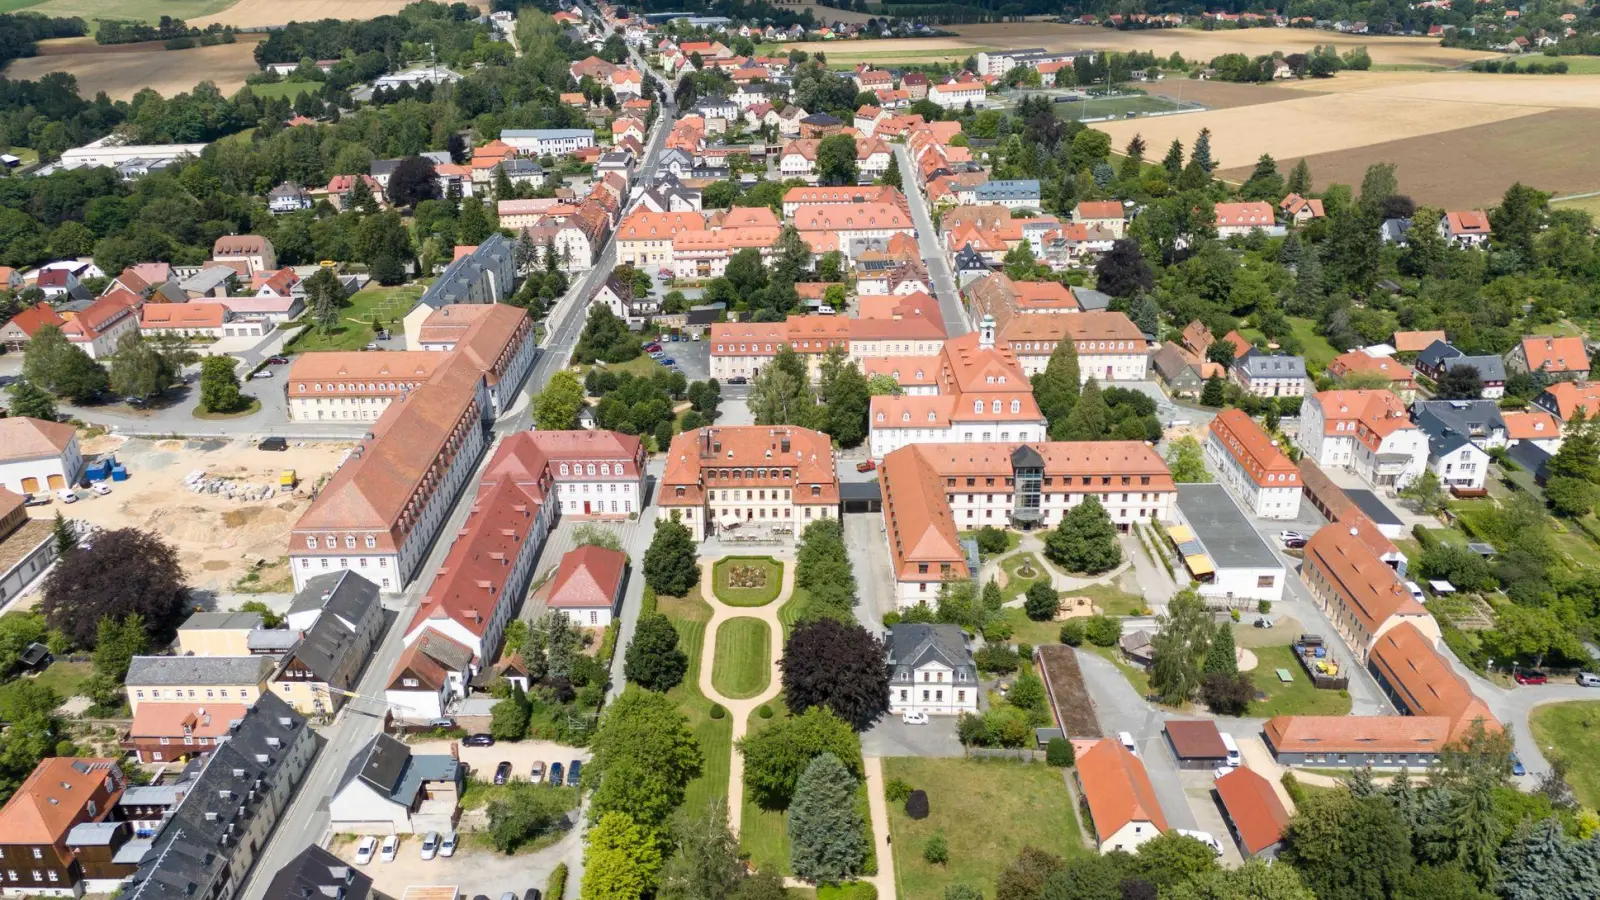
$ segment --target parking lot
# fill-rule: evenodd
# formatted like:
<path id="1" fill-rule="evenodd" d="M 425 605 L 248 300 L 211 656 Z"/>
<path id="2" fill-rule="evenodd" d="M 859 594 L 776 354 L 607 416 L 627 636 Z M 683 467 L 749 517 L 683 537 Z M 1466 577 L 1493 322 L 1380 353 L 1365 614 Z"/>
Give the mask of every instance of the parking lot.
<path id="1" fill-rule="evenodd" d="M 588 749 L 571 747 L 548 741 L 518 741 L 514 742 L 500 742 L 491 747 L 474 747 L 458 745 L 459 759 L 468 766 L 470 779 L 485 781 L 491 780 L 496 767 L 502 760 L 512 763 L 512 779 L 527 780 L 534 761 L 543 762 L 547 769 L 552 762 L 560 762 L 565 770 L 573 759 L 587 762 L 590 756 Z M 413 754 L 449 754 L 451 742 L 443 740 L 429 740 L 411 745 Z"/>

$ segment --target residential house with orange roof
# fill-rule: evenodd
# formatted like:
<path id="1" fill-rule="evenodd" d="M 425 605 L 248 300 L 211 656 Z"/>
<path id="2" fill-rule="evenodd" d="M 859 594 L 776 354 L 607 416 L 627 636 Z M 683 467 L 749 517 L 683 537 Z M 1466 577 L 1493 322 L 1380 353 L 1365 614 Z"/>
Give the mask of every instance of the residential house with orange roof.
<path id="1" fill-rule="evenodd" d="M 1520 411 L 1506 411 L 1501 413 L 1508 444 L 1530 443 L 1553 455 L 1559 448 L 1561 443 L 1561 423 L 1552 415 L 1541 410 L 1531 409 Z"/>
<path id="2" fill-rule="evenodd" d="M 1131 751 L 1115 739 L 1102 738 L 1078 753 L 1074 769 L 1074 777 L 1089 812 L 1097 849 L 1102 853 L 1114 851 L 1135 852 L 1139 846 L 1167 831 L 1169 827 L 1142 761 Z"/>
<path id="3" fill-rule="evenodd" d="M 1080 307 L 1070 287 L 1056 281 L 1017 281 L 1000 271 L 974 281 L 964 289 L 969 315 L 977 321 L 989 315 L 1001 326 L 1009 326 L 1019 315 L 1077 313 Z"/>
<path id="4" fill-rule="evenodd" d="M 41 328 L 47 325 L 59 328 L 63 328 L 67 321 L 56 313 L 52 305 L 44 300 L 15 314 L 0 330 L 0 341 L 7 352 L 20 352 L 26 349 L 26 345 Z"/>
<path id="5" fill-rule="evenodd" d="M 224 264 L 237 262 L 245 264 L 244 275 L 252 275 L 257 272 L 275 270 L 277 266 L 275 251 L 270 239 L 259 235 L 248 234 L 244 235 L 227 235 L 217 238 L 213 245 L 212 260 Z"/>
<path id="6" fill-rule="evenodd" d="M 139 325 L 139 311 L 144 305 L 144 299 L 136 294 L 119 289 L 103 295 L 77 314 L 60 329 L 69 342 L 83 350 L 93 359 L 108 357 L 116 350 L 118 342 L 124 334 L 137 332 Z"/>
<path id="7" fill-rule="evenodd" d="M 1439 219 L 1438 230 L 1440 234 L 1455 246 L 1463 248 L 1478 248 L 1486 245 L 1492 234 L 1492 227 L 1487 215 L 1483 210 L 1448 211 Z"/>
<path id="8" fill-rule="evenodd" d="M 1540 372 L 1555 381 L 1585 381 L 1589 378 L 1590 364 L 1583 336 L 1528 336 L 1523 338 L 1505 354 L 1505 363 L 1510 372 L 1518 374 Z"/>
<path id="9" fill-rule="evenodd" d="M 1207 461 L 1251 513 L 1259 517 L 1274 519 L 1293 519 L 1298 516 L 1301 491 L 1298 470 L 1261 427 L 1247 414 L 1236 407 L 1225 410 L 1213 419 L 1205 446 Z"/>
<path id="10" fill-rule="evenodd" d="M 1391 628 L 1403 622 L 1411 623 L 1436 640 L 1439 636 L 1438 625 L 1404 585 L 1395 569 L 1384 563 L 1362 539 L 1358 528 L 1344 524 L 1319 529 L 1306 544 L 1302 576 L 1314 599 L 1327 613 L 1329 620 L 1360 663 L 1364 663 L 1375 641 Z"/>
<path id="11" fill-rule="evenodd" d="M 1563 427 L 1581 410 L 1590 421 L 1600 414 L 1600 383 L 1576 383 L 1568 381 L 1559 381 L 1547 388 L 1533 401 L 1533 405 L 1549 413 L 1561 422 Z"/>
<path id="12" fill-rule="evenodd" d="M 1060 340 L 1073 341 L 1078 356 L 1080 379 L 1086 382 L 1091 376 L 1104 385 L 1112 382 L 1141 381 L 1147 378 L 1150 355 L 1149 345 L 1138 328 L 1124 313 L 1102 310 L 1067 313 L 1058 312 L 1014 316 L 1000 329 L 999 338 L 1010 345 L 1027 377 L 1043 373 Z"/>
<path id="13" fill-rule="evenodd" d="M 112 857 L 133 835 L 128 823 L 116 821 L 116 805 L 128 785 L 116 760 L 103 758 L 53 757 L 40 761 L 0 810 L 0 866 L 8 872 L 3 890 L 7 896 L 80 897 L 86 892 L 111 893 L 136 868 L 136 864 L 113 864 Z"/>
<path id="14" fill-rule="evenodd" d="M 1081 201 L 1072 209 L 1071 222 L 1089 227 L 1100 227 L 1110 232 L 1114 239 L 1120 239 L 1125 235 L 1126 217 L 1124 206 L 1120 201 Z"/>
<path id="15" fill-rule="evenodd" d="M 219 302 L 190 302 L 186 303 L 150 303 L 143 306 L 139 315 L 139 328 L 141 333 L 158 334 L 174 334 L 190 339 L 204 337 L 219 339 L 225 336 L 241 336 L 264 336 L 268 329 L 268 323 L 260 321 L 239 323 L 235 328 L 228 328 L 235 316 L 226 304 Z"/>
<path id="16" fill-rule="evenodd" d="M 545 609 L 562 613 L 578 627 L 603 629 L 609 626 L 620 607 L 628 560 L 627 555 L 620 551 L 586 544 L 564 554 L 553 578 L 533 596 L 536 601 L 542 601 Z"/>
<path id="17" fill-rule="evenodd" d="M 1315 198 L 1306 198 L 1294 193 L 1290 193 L 1281 200 L 1278 207 L 1289 223 L 1296 226 L 1303 226 L 1315 220 L 1325 218 L 1325 214 L 1322 201 Z"/>
<path id="18" fill-rule="evenodd" d="M 1327 372 L 1330 377 L 1338 379 L 1356 378 L 1363 380 L 1387 380 L 1389 389 L 1395 392 L 1408 404 L 1416 398 L 1416 385 L 1414 372 L 1408 367 L 1392 357 L 1371 355 L 1360 349 L 1354 349 L 1335 357 L 1328 365 Z"/>
<path id="19" fill-rule="evenodd" d="M 839 506 L 839 482 L 831 439 L 826 434 L 794 426 L 710 426 L 677 434 L 669 447 L 656 502 L 665 514 L 687 526 L 697 542 L 718 535 L 752 535 L 792 541 L 812 521 L 837 517 Z"/>
<path id="20" fill-rule="evenodd" d="M 942 581 L 971 577 L 957 533 L 983 527 L 1052 528 L 1074 507 L 1093 494 L 1120 530 L 1127 531 L 1135 522 L 1172 521 L 1178 493 L 1167 465 L 1151 447 L 1140 441 L 1048 442 L 913 442 L 884 456 L 880 470 L 885 530 L 900 609 L 936 600 Z"/>
<path id="21" fill-rule="evenodd" d="M 242 719 L 249 706 L 241 703 L 219 703 L 207 700 L 151 703 L 141 704 L 133 716 L 130 726 L 121 736 L 120 746 L 135 755 L 141 763 L 181 762 L 209 753 L 226 738 L 232 726 Z"/>
<path id="22" fill-rule="evenodd" d="M 1276 228 L 1275 214 L 1272 205 L 1264 201 L 1215 203 L 1215 229 L 1219 240 L 1235 236 L 1247 236 L 1253 231 L 1259 229 L 1266 231 Z"/>
<path id="23" fill-rule="evenodd" d="M 786 191 L 782 199 L 782 213 L 785 218 L 792 218 L 802 207 L 817 206 L 850 205 L 866 203 L 881 203 L 894 205 L 904 209 L 909 209 L 906 198 L 897 188 L 890 186 L 858 185 L 848 185 L 831 187 L 817 186 L 793 187 Z"/>
<path id="24" fill-rule="evenodd" d="M 659 213 L 637 210 L 624 217 L 617 227 L 614 238 L 617 249 L 617 264 L 652 270 L 673 265 L 673 240 L 679 234 L 692 231 L 703 232 L 708 228 L 706 216 L 699 212 L 663 212 Z"/>
<path id="25" fill-rule="evenodd" d="M 1373 486 L 1400 487 L 1422 474 L 1428 460 L 1428 437 L 1409 419 L 1405 403 L 1394 393 L 1384 390 L 1330 390 L 1309 395 L 1303 403 L 1301 424 L 1295 439 L 1303 454 L 1325 469 L 1340 468 L 1355 472 Z"/>

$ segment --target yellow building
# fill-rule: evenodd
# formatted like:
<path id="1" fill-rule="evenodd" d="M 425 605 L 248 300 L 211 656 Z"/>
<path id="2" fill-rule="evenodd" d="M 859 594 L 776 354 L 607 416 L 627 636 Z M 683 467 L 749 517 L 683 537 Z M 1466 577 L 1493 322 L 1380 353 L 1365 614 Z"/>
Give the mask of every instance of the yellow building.
<path id="1" fill-rule="evenodd" d="M 221 657 L 250 656 L 248 637 L 251 631 L 261 628 L 264 620 L 259 613 L 245 612 L 196 612 L 178 628 L 177 654 L 187 656 Z"/>

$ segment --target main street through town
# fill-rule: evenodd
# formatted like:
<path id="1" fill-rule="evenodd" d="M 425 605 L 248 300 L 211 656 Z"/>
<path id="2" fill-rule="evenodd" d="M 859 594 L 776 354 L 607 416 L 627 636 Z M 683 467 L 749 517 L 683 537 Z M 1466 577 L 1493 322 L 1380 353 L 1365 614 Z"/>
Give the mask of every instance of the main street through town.
<path id="1" fill-rule="evenodd" d="M 907 200 L 917 234 L 919 250 L 933 283 L 934 293 L 940 304 L 941 313 L 945 320 L 947 334 L 952 337 L 962 336 L 971 330 L 960 301 L 960 297 L 949 266 L 947 256 L 939 244 L 939 233 L 932 221 L 927 205 L 917 181 L 915 164 L 904 144 L 895 144 L 893 149 L 902 178 L 902 192 Z"/>
<path id="2" fill-rule="evenodd" d="M 533 420 L 531 399 L 568 360 L 584 325 L 589 298 L 616 262 L 615 242 L 609 238 L 593 267 L 578 278 L 549 314 L 546 340 L 516 403 L 494 424 L 491 444 L 451 510 L 414 582 L 385 608 L 396 617 L 367 666 L 356 692 L 360 697 L 346 704 L 329 727 L 322 729 L 323 746 L 298 787 L 276 830 L 269 838 L 239 894 L 240 900 L 264 900 L 272 877 L 303 851 L 308 842 L 325 842 L 330 826 L 328 803 L 356 751 L 382 730 L 387 705 L 383 700 L 386 682 L 404 649 L 404 633 L 450 549 L 452 538 L 462 527 L 472 507 L 477 483 L 501 439 L 529 428 Z M 665 106 L 648 141 L 636 179 L 649 183 L 674 112 Z M 637 621 L 640 585 L 631 585 L 624 607 L 618 642 L 618 666 Z M 642 559 L 643 547 L 631 546 L 634 559 Z M 642 527 L 635 530 L 648 543 L 648 531 Z M 574 865 L 573 881 L 581 881 L 581 871 Z M 619 670 L 612 677 L 620 685 Z"/>

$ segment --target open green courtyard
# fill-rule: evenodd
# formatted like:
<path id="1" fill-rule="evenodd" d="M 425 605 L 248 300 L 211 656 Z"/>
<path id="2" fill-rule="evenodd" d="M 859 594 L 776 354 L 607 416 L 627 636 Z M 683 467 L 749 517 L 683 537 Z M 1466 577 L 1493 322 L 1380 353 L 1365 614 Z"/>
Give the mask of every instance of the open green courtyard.
<path id="1" fill-rule="evenodd" d="M 375 340 L 374 317 L 394 334 L 400 329 L 403 317 L 413 309 L 426 290 L 420 283 L 392 287 L 369 286 L 346 298 L 340 309 L 338 322 L 324 332 L 310 323 L 309 311 L 299 322 L 308 326 L 287 348 L 291 352 L 334 350 L 359 350 Z"/>
<path id="2" fill-rule="evenodd" d="M 712 683 L 717 691 L 728 698 L 743 699 L 756 696 L 767 688 L 770 678 L 770 629 L 766 622 L 752 617 L 738 617 L 723 622 L 717 630 Z"/>
<path id="3" fill-rule="evenodd" d="M 1313 685 L 1288 644 L 1254 648 L 1250 651 L 1257 655 L 1258 665 L 1249 674 L 1258 691 L 1267 695 L 1267 699 L 1252 701 L 1248 714 L 1252 717 L 1269 717 L 1283 715 L 1316 715 L 1341 716 L 1350 714 L 1352 703 L 1347 691 L 1319 690 Z M 1288 683 L 1281 681 L 1277 673 L 1280 669 L 1288 672 L 1292 680 Z"/>
<path id="4" fill-rule="evenodd" d="M 712 799 L 726 798 L 732 753 L 732 721 L 729 717 L 711 718 L 712 702 L 698 690 L 699 672 L 707 622 L 712 610 L 701 598 L 696 587 L 687 598 L 660 597 L 657 609 L 671 620 L 679 635 L 679 648 L 686 654 L 689 664 L 683 681 L 667 693 L 685 715 L 703 754 L 702 774 L 686 786 L 683 808 L 693 810 L 704 809 Z"/>
<path id="5" fill-rule="evenodd" d="M 1592 809 L 1600 800 L 1600 701 L 1573 701 L 1546 705 L 1534 709 L 1530 715 L 1530 731 L 1546 758 L 1560 758 L 1568 764 L 1566 780 L 1572 787 L 1580 803 Z"/>
<path id="6" fill-rule="evenodd" d="M 770 557 L 737 556 L 720 559 L 714 567 L 714 591 L 717 598 L 730 606 L 745 607 L 758 607 L 774 601 L 780 593 L 782 578 L 783 564 Z"/>
<path id="7" fill-rule="evenodd" d="M 1071 793 L 1065 783 L 1063 770 L 1045 765 L 997 760 L 890 758 L 882 760 L 886 782 L 899 780 L 928 794 L 930 815 L 921 821 L 910 819 L 901 803 L 888 803 L 895 867 L 903 900 L 941 900 L 947 885 L 958 883 L 970 885 L 987 897 L 994 897 L 997 876 L 1027 845 L 1065 856 L 1087 853 Z M 923 859 L 924 845 L 936 834 L 943 835 L 948 845 L 949 861 L 942 865 L 930 864 Z"/>

